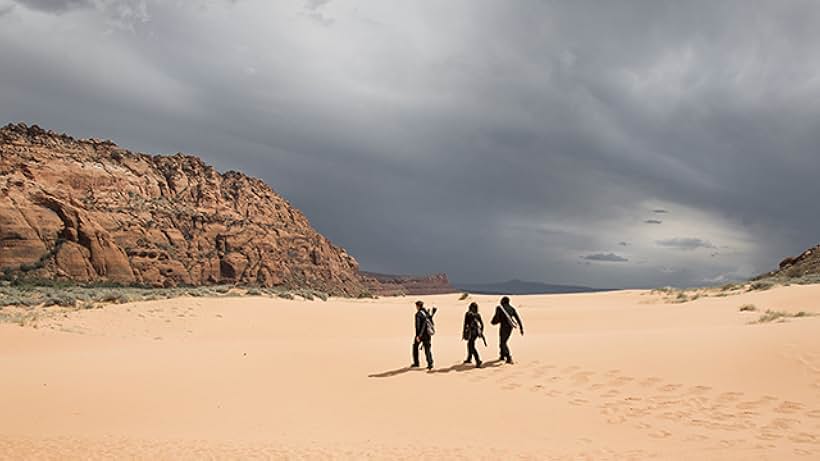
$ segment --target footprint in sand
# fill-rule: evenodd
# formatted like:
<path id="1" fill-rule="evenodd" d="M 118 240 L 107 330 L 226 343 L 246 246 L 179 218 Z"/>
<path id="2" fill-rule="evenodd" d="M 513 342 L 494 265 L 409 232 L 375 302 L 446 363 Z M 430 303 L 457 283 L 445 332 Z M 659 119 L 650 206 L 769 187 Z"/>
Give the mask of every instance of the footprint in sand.
<path id="1" fill-rule="evenodd" d="M 662 379 L 658 377 L 652 377 L 641 380 L 639 383 L 640 386 L 645 387 L 653 387 L 657 384 L 663 381 L 662 380 Z"/>
<path id="2" fill-rule="evenodd" d="M 745 394 L 741 392 L 724 392 L 718 396 L 717 400 L 723 402 L 733 402 L 739 400 Z"/>
<path id="3" fill-rule="evenodd" d="M 789 430 L 796 425 L 800 424 L 800 420 L 785 418 L 776 418 L 767 425 L 762 428 L 765 430 Z"/>
<path id="4" fill-rule="evenodd" d="M 580 367 L 576 366 L 570 366 L 561 370 L 561 373 L 564 374 L 568 374 L 576 371 L 580 369 Z"/>
<path id="5" fill-rule="evenodd" d="M 793 434 L 789 436 L 789 440 L 796 443 L 803 443 L 818 444 L 818 436 L 816 435 L 804 432 Z"/>
<path id="6" fill-rule="evenodd" d="M 571 378 L 574 386 L 578 386 L 586 384 L 590 382 L 590 377 L 595 374 L 592 372 L 585 371 L 574 374 Z"/>
<path id="7" fill-rule="evenodd" d="M 806 411 L 806 416 L 810 417 L 811 418 L 820 418 L 820 410 L 812 410 L 807 412 Z"/>
<path id="8" fill-rule="evenodd" d="M 608 382 L 607 381 L 607 385 L 617 387 L 625 386 L 626 385 L 635 380 L 631 377 L 622 376 L 613 379 Z"/>
<path id="9" fill-rule="evenodd" d="M 668 385 L 661 386 L 659 389 L 663 392 L 674 392 L 678 390 L 683 387 L 681 384 L 666 384 Z"/>
<path id="10" fill-rule="evenodd" d="M 668 431 L 664 430 L 660 430 L 649 434 L 651 436 L 650 437 L 663 439 L 671 437 L 672 433 Z"/>
<path id="11" fill-rule="evenodd" d="M 694 435 L 687 436 L 684 440 L 684 441 L 691 442 L 701 442 L 709 439 L 709 437 L 701 434 L 692 434 Z"/>
<path id="12" fill-rule="evenodd" d="M 797 402 L 788 401 L 784 401 L 777 407 L 776 407 L 774 411 L 779 413 L 790 414 L 803 410 L 806 407 L 802 404 Z"/>
<path id="13" fill-rule="evenodd" d="M 570 404 L 576 406 L 581 406 L 586 405 L 590 402 L 588 400 L 584 399 L 574 399 L 569 401 Z"/>
<path id="14" fill-rule="evenodd" d="M 712 387 L 708 386 L 699 385 L 690 388 L 687 390 L 687 394 L 690 395 L 699 395 L 704 394 L 712 390 Z"/>
<path id="15" fill-rule="evenodd" d="M 777 440 L 783 438 L 782 434 L 775 433 L 767 431 L 761 431 L 761 432 L 756 438 L 760 440 L 764 440 L 769 441 Z"/>

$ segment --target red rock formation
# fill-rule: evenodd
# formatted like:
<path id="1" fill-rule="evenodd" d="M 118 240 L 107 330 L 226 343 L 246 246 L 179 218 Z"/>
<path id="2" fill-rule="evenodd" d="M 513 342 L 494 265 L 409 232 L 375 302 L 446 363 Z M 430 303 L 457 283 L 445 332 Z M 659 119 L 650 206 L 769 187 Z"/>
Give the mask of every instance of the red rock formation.
<path id="1" fill-rule="evenodd" d="M 313 229 L 304 215 L 261 181 L 233 171 L 221 174 L 195 157 L 186 155 L 154 156 L 127 151 L 109 141 L 81 140 L 17 123 L 0 129 L 0 268 L 7 276 L 164 286 L 228 283 L 268 286 L 309 287 L 335 294 L 357 295 L 363 291 L 356 260 Z"/>
<path id="2" fill-rule="evenodd" d="M 446 274 L 441 273 L 422 276 L 396 275 L 382 274 L 366 272 L 361 272 L 362 278 L 369 291 L 374 294 L 386 296 L 407 295 L 423 295 L 453 293 L 457 291 L 450 283 Z"/>

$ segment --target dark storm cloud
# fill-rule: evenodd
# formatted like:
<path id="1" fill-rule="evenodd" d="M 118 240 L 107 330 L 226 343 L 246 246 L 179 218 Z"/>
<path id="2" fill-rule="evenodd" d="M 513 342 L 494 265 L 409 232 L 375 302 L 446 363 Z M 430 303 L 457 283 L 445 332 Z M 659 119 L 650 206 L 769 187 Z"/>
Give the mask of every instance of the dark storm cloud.
<path id="1" fill-rule="evenodd" d="M 306 213 L 316 227 L 357 256 L 365 269 L 393 272 L 447 271 L 455 281 L 488 281 L 514 278 L 610 287 L 688 284 L 729 274 L 743 276 L 766 270 L 817 241 L 820 222 L 817 206 L 820 132 L 820 6 L 809 1 L 711 2 L 591 2 L 491 1 L 415 2 L 270 2 L 261 0 L 176 2 L 109 0 L 51 2 L 27 0 L 0 18 L 0 120 L 25 120 L 76 135 L 111 138 L 130 148 L 159 152 L 193 151 L 222 169 L 239 169 L 264 179 Z M 673 252 L 658 244 L 683 234 L 744 250 L 712 259 L 697 252 Z M 630 258 L 647 264 L 579 264 L 578 255 L 590 255 L 613 244 L 613 235 L 630 242 Z M 662 227 L 642 224 L 647 215 L 670 209 Z M 31 13 L 32 9 L 72 13 L 58 16 Z"/>
<path id="2" fill-rule="evenodd" d="M 613 253 L 598 253 L 587 255 L 582 257 L 582 259 L 590 261 L 607 262 L 628 262 L 628 259 Z"/>
<path id="3" fill-rule="evenodd" d="M 656 242 L 659 246 L 680 250 L 689 251 L 701 248 L 713 249 L 718 248 L 713 244 L 700 238 L 671 238 L 673 239 L 660 240 Z"/>

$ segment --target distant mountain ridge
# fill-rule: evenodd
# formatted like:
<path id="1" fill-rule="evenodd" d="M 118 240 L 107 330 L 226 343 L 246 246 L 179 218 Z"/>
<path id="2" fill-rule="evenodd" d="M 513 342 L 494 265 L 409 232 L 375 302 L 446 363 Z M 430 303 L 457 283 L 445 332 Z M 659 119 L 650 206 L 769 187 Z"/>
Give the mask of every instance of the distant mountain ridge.
<path id="1" fill-rule="evenodd" d="M 594 288 L 582 286 L 547 284 L 539 282 L 523 281 L 518 279 L 514 279 L 505 282 L 489 283 L 454 283 L 454 286 L 460 290 L 476 294 L 520 295 L 533 294 L 581 293 L 586 292 L 592 292 L 607 291 L 607 289 Z"/>

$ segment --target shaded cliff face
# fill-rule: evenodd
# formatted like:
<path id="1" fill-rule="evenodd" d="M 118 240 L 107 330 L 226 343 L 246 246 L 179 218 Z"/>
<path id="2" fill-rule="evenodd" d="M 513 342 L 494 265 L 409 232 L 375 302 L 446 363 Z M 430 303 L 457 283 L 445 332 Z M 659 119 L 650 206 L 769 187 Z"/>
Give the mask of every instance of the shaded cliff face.
<path id="1" fill-rule="evenodd" d="M 369 291 L 375 294 L 386 296 L 407 295 L 424 295 L 453 293 L 457 291 L 450 283 L 446 274 L 441 273 L 421 276 L 378 274 L 380 273 L 361 272 L 362 279 Z"/>
<path id="2" fill-rule="evenodd" d="M 221 174 L 194 156 L 154 156 L 129 152 L 108 141 L 80 140 L 17 123 L 0 129 L 0 268 L 6 276 L 164 286 L 228 283 L 268 286 L 309 287 L 335 294 L 356 295 L 363 291 L 356 260 L 313 229 L 304 215 L 261 181 L 233 171 Z"/>

